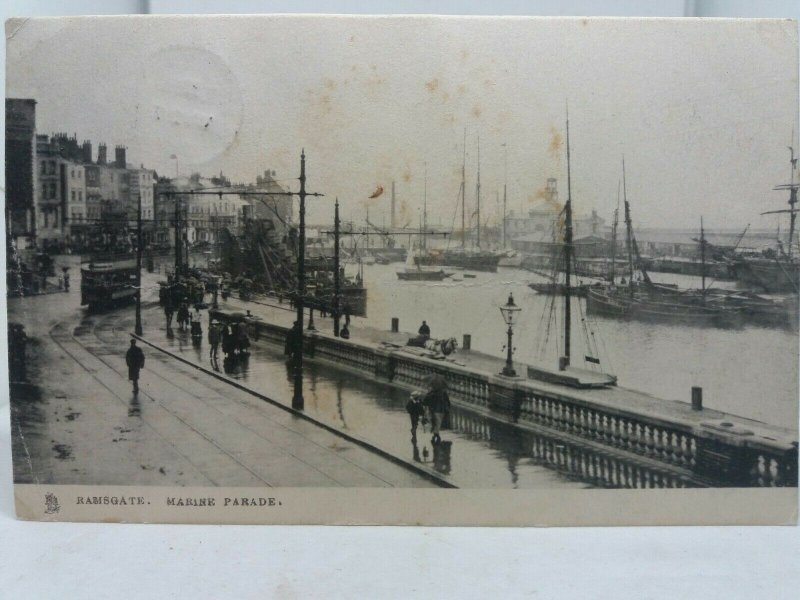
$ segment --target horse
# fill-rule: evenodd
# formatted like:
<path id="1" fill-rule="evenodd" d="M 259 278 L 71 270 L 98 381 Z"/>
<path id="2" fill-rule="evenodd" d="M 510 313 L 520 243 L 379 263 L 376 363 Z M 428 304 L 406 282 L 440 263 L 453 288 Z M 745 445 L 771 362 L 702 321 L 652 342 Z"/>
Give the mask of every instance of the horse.
<path id="1" fill-rule="evenodd" d="M 445 339 L 436 339 L 428 338 L 425 336 L 419 336 L 408 339 L 407 346 L 420 347 L 432 351 L 438 352 L 446 356 L 448 356 L 457 350 L 458 346 L 457 340 L 453 337 Z"/>

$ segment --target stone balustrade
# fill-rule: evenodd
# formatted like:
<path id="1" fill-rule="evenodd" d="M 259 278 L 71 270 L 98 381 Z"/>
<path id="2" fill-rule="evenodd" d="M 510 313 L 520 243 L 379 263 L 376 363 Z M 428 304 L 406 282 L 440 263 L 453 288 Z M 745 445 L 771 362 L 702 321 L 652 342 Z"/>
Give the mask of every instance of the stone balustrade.
<path id="1" fill-rule="evenodd" d="M 336 338 L 323 333 L 305 331 L 304 347 L 308 356 L 410 389 L 423 389 L 434 374 L 446 380 L 451 399 L 457 407 L 500 416 L 519 428 L 532 428 L 549 433 L 531 441 L 528 451 L 553 467 L 602 485 L 618 487 L 683 487 L 689 485 L 719 485 L 768 487 L 797 485 L 797 444 L 787 444 L 766 437 L 721 429 L 706 429 L 684 419 L 671 420 L 627 408 L 612 406 L 586 399 L 592 392 L 573 393 L 566 387 L 556 393 L 532 380 L 504 377 L 412 353 L 396 346 L 376 344 L 358 340 Z M 288 328 L 258 320 L 248 320 L 251 337 L 282 345 Z M 224 322 L 229 317 L 218 310 L 214 315 Z"/>

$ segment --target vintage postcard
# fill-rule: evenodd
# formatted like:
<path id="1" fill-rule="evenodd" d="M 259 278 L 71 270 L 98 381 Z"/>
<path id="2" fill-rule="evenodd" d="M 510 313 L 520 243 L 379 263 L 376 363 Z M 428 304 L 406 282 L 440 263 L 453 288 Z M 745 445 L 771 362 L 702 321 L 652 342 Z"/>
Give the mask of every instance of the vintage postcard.
<path id="1" fill-rule="evenodd" d="M 247 523 L 495 525 L 782 524 L 796 522 L 798 473 L 798 295 L 800 276 L 797 22 L 785 20 L 463 18 L 459 17 L 216 16 L 12 19 L 6 23 L 6 283 L 14 484 L 18 517 L 39 520 Z"/>

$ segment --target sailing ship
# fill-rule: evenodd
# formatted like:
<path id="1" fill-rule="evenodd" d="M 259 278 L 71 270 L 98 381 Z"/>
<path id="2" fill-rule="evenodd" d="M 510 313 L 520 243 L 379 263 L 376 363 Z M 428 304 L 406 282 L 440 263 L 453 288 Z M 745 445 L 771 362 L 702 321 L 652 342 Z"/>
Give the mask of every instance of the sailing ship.
<path id="1" fill-rule="evenodd" d="M 415 252 L 413 250 L 408 252 L 405 268 L 396 272 L 399 280 L 404 281 L 441 281 L 451 276 L 453 273 L 447 273 L 442 269 L 423 267 L 416 262 Z"/>
<path id="2" fill-rule="evenodd" d="M 765 251 L 761 257 L 739 257 L 730 265 L 739 282 L 740 286 L 769 293 L 789 293 L 798 294 L 800 290 L 800 263 L 794 253 L 796 219 L 798 210 L 797 205 L 797 196 L 800 185 L 796 178 L 797 164 L 793 148 L 789 146 L 791 170 L 790 183 L 776 186 L 775 191 L 789 191 L 789 208 L 764 212 L 762 215 L 773 214 L 790 214 L 788 241 L 785 248 L 779 239 L 778 248 Z"/>
<path id="3" fill-rule="evenodd" d="M 652 282 L 640 255 L 632 224 L 630 205 L 628 201 L 624 158 L 623 160 L 623 193 L 625 217 L 628 278 L 617 283 L 615 270 L 616 248 L 612 248 L 611 268 L 609 274 L 609 284 L 605 286 L 592 286 L 587 293 L 587 313 L 619 318 L 672 323 L 729 327 L 740 323 L 740 307 L 709 301 L 705 284 L 705 268 L 701 269 L 702 277 L 702 290 L 688 290 Z M 705 246 L 704 232 L 701 221 L 701 244 L 702 264 L 705 265 Z"/>
<path id="4" fill-rule="evenodd" d="M 448 273 L 441 269 L 422 267 L 419 261 L 420 256 L 424 255 L 427 244 L 427 236 L 429 232 L 427 230 L 427 165 L 425 172 L 423 199 L 423 211 L 419 225 L 419 235 L 418 248 L 412 247 L 407 254 L 405 268 L 396 272 L 399 280 L 404 281 L 441 281 L 453 274 Z"/>
<path id="5" fill-rule="evenodd" d="M 499 262 L 506 254 L 481 249 L 481 217 L 480 210 L 481 206 L 480 157 L 478 149 L 478 165 L 476 185 L 476 234 L 474 247 L 468 248 L 466 244 L 467 233 L 466 214 L 466 129 L 464 135 L 464 149 L 462 165 L 462 178 L 459 193 L 461 208 L 461 228 L 462 236 L 460 248 L 430 249 L 416 257 L 417 264 L 424 266 L 447 266 L 470 270 L 496 272 Z"/>
<path id="6" fill-rule="evenodd" d="M 617 379 L 615 375 L 604 372 L 601 368 L 598 349 L 594 334 L 590 331 L 588 320 L 582 317 L 580 321 L 585 330 L 586 346 L 587 353 L 583 357 L 583 361 L 590 368 L 581 368 L 573 366 L 572 345 L 572 298 L 576 295 L 572 281 L 575 253 L 573 234 L 572 199 L 571 190 L 571 166 L 569 120 L 567 115 L 566 124 L 567 185 L 567 200 L 563 210 L 564 217 L 563 258 L 564 271 L 563 292 L 563 353 L 559 357 L 558 371 L 538 366 L 528 366 L 527 375 L 532 379 L 580 388 L 601 388 L 617 384 Z M 547 345 L 551 322 L 548 318 L 547 333 L 541 340 L 542 348 Z M 552 297 L 549 309 L 545 309 L 553 318 L 555 297 Z M 578 309 L 582 312 L 582 305 L 578 301 Z"/>

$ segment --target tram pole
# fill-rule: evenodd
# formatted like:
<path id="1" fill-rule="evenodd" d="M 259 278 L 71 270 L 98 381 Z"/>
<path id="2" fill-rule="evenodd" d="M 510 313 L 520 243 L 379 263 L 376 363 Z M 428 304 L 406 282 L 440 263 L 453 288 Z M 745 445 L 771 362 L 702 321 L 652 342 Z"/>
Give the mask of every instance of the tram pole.
<path id="1" fill-rule="evenodd" d="M 338 197 L 335 204 L 334 233 L 334 284 L 333 307 L 333 314 L 334 336 L 339 338 L 340 332 L 340 296 L 341 292 L 340 271 L 340 256 L 339 252 L 340 236 L 340 227 L 339 208 Z"/>
<path id="2" fill-rule="evenodd" d="M 295 301 L 297 313 L 298 328 L 295 336 L 294 363 L 294 379 L 292 405 L 293 409 L 303 410 L 304 406 L 303 387 L 303 337 L 305 282 L 305 204 L 306 194 L 305 155 L 304 148 L 301 152 L 300 190 L 298 194 L 299 203 L 298 262 L 296 297 Z"/>
<path id="3" fill-rule="evenodd" d="M 141 193 L 139 193 L 137 204 L 137 235 L 136 266 L 136 299 L 135 322 L 135 334 L 141 336 L 143 333 L 141 317 L 141 270 L 142 248 L 142 216 Z"/>

